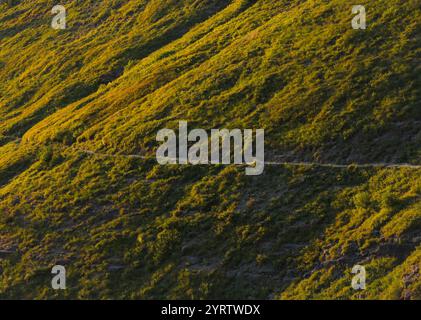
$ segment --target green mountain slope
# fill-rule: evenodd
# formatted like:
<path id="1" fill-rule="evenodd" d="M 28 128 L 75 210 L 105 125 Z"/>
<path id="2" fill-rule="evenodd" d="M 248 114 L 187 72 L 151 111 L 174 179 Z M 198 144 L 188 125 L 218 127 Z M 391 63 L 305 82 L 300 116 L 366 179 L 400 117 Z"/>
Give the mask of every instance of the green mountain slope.
<path id="1" fill-rule="evenodd" d="M 368 30 L 351 29 L 351 5 L 345 1 L 156 0 L 146 1 L 80 1 L 67 3 L 68 29 L 51 29 L 51 1 L 36 0 L 0 4 L 0 194 L 0 298 L 225 298 L 298 299 L 421 299 L 421 183 L 419 167 L 360 167 L 351 164 L 387 163 L 421 165 L 420 9 L 418 1 L 376 0 L 367 4 Z M 284 165 L 267 166 L 263 176 L 245 177 L 244 168 L 232 166 L 159 166 L 154 159 L 146 160 L 126 155 L 155 156 L 157 130 L 176 127 L 181 119 L 198 128 L 264 128 L 266 132 L 266 156 L 270 161 L 345 164 L 348 168 Z M 68 272 L 68 290 L 61 292 L 50 290 L 51 269 L 56 263 L 65 265 Z M 352 267 L 358 263 L 367 267 L 367 291 L 354 291 L 351 287 Z"/>

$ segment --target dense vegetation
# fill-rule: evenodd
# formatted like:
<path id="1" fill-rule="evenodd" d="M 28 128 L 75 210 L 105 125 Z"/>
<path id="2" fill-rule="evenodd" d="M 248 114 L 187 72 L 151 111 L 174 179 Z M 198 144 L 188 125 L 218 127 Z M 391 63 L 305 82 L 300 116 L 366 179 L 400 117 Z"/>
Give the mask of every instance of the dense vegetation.
<path id="1" fill-rule="evenodd" d="M 421 164 L 421 129 L 420 10 L 418 0 L 375 0 L 368 3 L 368 29 L 363 31 L 351 29 L 351 5 L 348 1 L 296 0 L 140 0 L 71 1 L 64 3 L 68 12 L 68 29 L 56 31 L 50 27 L 52 0 L 0 2 L 0 298 L 142 298 L 421 299 L 421 168 L 360 168 L 351 164 L 379 162 Z M 284 166 L 267 166 L 263 176 L 247 177 L 240 166 L 159 166 L 155 161 L 124 157 L 129 154 L 153 155 L 156 148 L 155 135 L 162 127 L 175 128 L 181 119 L 201 128 L 265 128 L 268 159 L 350 164 L 348 168 Z M 68 291 L 53 291 L 50 287 L 51 269 L 57 263 L 68 267 Z M 364 292 L 351 289 L 351 268 L 358 263 L 367 266 L 368 286 Z"/>

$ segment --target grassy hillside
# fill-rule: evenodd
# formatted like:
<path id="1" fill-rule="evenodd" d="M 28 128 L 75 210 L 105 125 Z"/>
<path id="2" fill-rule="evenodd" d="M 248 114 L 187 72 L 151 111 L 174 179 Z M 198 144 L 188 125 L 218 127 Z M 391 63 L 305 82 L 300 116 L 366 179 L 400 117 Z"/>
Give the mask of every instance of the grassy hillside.
<path id="1" fill-rule="evenodd" d="M 292 1 L 230 0 L 71 1 L 64 3 L 68 12 L 68 29 L 56 30 L 50 28 L 52 1 L 22 1 L 0 4 L 0 182 L 0 298 L 250 298 L 273 299 L 421 299 L 421 169 L 414 167 L 364 168 L 353 165 L 371 163 L 421 164 L 421 57 L 420 10 L 418 1 L 377 0 L 367 3 L 368 30 L 352 30 L 351 6 L 347 1 L 296 0 Z M 153 157 L 157 144 L 154 137 L 161 128 L 176 128 L 182 119 L 199 128 L 264 128 L 266 132 L 266 157 L 270 160 L 349 164 L 348 168 L 282 165 L 266 167 L 264 176 L 245 177 L 244 168 L 232 166 L 160 166 L 154 161 L 125 156 L 133 153 Z M 68 272 L 68 291 L 50 290 L 51 269 L 56 263 L 65 265 Z M 352 267 L 358 263 L 367 267 L 367 290 L 358 292 L 351 289 Z"/>

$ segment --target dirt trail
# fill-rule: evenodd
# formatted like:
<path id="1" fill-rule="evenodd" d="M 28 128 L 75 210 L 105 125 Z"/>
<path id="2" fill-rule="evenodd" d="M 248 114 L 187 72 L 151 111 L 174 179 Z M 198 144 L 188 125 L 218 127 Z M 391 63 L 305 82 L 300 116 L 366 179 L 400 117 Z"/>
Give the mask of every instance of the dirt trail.
<path id="1" fill-rule="evenodd" d="M 348 164 L 323 163 L 315 162 L 301 162 L 269 161 L 265 161 L 265 165 L 270 166 L 295 166 L 310 167 L 314 166 L 332 168 L 347 168 L 351 167 L 362 168 L 400 168 L 417 169 L 421 169 L 421 165 L 410 164 L 406 163 L 372 163 L 360 164 L 356 163 Z M 73 148 L 75 150 L 86 154 L 98 156 L 103 157 L 126 158 L 134 158 L 146 160 L 155 159 L 149 156 L 144 156 L 136 154 L 126 155 L 119 155 L 95 152 L 90 150 L 83 149 Z"/>
<path id="2" fill-rule="evenodd" d="M 291 166 L 310 167 L 317 166 L 315 167 L 338 168 L 338 169 L 351 167 L 360 168 L 398 168 L 417 169 L 421 169 L 421 165 L 405 163 L 363 163 L 365 164 L 357 163 L 344 164 L 330 163 L 311 162 L 293 161 L 265 161 L 265 166 Z M 85 149 L 78 148 L 71 146 L 70 148 L 78 152 L 85 153 L 85 154 L 103 157 L 120 158 L 133 158 L 138 159 L 149 160 L 154 159 L 154 157 L 148 156 L 144 156 L 137 154 L 124 154 L 120 155 L 105 153 L 101 153 Z M 21 143 L 21 138 L 13 137 L 17 143 Z M 70 146 L 64 146 L 67 148 Z"/>
<path id="3" fill-rule="evenodd" d="M 421 169 L 421 165 L 406 163 L 352 163 L 348 164 L 326 163 L 317 162 L 287 161 L 265 161 L 265 166 L 288 166 L 311 167 L 315 166 L 317 167 L 336 168 L 340 169 L 352 167 L 359 168 L 398 168 L 417 169 Z M 70 145 L 70 148 L 78 152 L 102 157 L 121 158 L 133 158 L 138 159 L 149 160 L 154 159 L 154 157 L 148 156 L 144 156 L 137 154 L 118 155 L 114 154 L 105 153 L 101 153 L 85 149 L 78 148 Z M 21 143 L 22 139 L 18 137 L 6 136 L 5 137 L 15 138 L 14 142 Z M 417 121 L 413 121 L 416 123 L 421 123 L 421 122 Z M 280 156 L 276 156 L 274 157 L 280 158 Z M 69 148 L 69 145 L 64 147 Z"/>
<path id="4" fill-rule="evenodd" d="M 281 162 L 269 161 L 264 163 L 267 165 L 282 165 L 305 166 L 314 166 L 334 168 L 347 168 L 351 167 L 364 168 L 402 168 L 421 169 L 421 165 L 417 165 L 402 163 L 403 164 L 389 163 L 374 163 L 360 164 L 356 163 L 348 164 L 337 164 L 329 163 L 307 162 Z"/>

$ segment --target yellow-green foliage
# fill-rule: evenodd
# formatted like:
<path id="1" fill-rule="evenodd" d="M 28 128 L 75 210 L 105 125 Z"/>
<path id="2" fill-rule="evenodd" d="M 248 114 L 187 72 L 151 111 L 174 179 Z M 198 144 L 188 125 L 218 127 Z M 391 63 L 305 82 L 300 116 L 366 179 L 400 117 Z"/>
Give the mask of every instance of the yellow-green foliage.
<path id="1" fill-rule="evenodd" d="M 418 1 L 376 0 L 368 3 L 368 28 L 364 31 L 351 29 L 351 3 L 346 1 L 298 0 L 148 0 L 67 1 L 68 29 L 55 31 L 50 27 L 52 0 L 15 0 L 12 5 L 0 4 L 0 298 L 123 298 L 134 299 L 167 298 L 394 299 L 420 299 L 421 187 L 420 168 L 359 168 L 351 163 L 385 162 L 419 164 L 421 160 L 420 107 L 421 72 L 419 68 L 421 16 Z M 265 128 L 267 157 L 281 155 L 284 160 L 351 164 L 349 168 L 267 166 L 262 177 L 246 177 L 243 168 L 231 166 L 158 166 L 155 161 L 124 157 L 127 153 L 154 156 L 156 131 L 165 127 L 176 128 L 179 120 L 188 120 L 192 126 L 203 128 Z M 51 266 L 64 263 L 68 273 L 68 290 L 61 292 L 50 290 Z M 367 266 L 367 291 L 357 292 L 351 288 L 352 267 L 358 263 Z M 82 149 L 98 152 L 89 155 Z"/>

